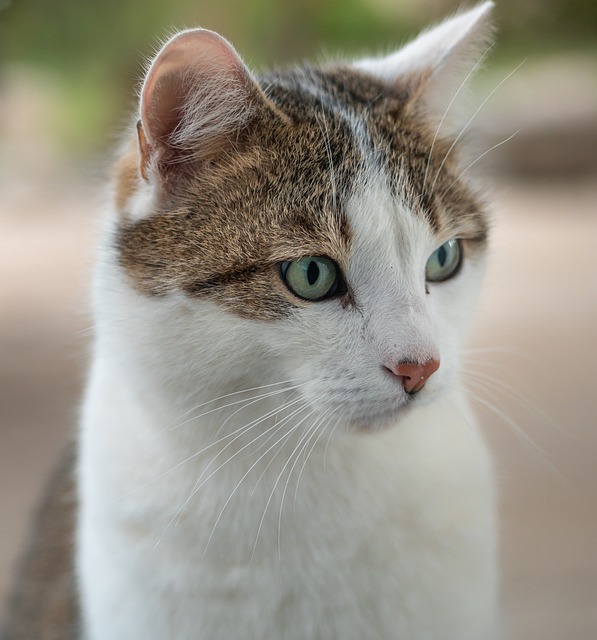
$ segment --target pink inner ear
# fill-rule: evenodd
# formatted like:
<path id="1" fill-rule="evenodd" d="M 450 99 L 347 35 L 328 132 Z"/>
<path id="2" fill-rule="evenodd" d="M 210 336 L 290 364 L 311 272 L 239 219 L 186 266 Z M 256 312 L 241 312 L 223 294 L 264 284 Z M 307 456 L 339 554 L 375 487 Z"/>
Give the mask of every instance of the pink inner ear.
<path id="1" fill-rule="evenodd" d="M 168 138 L 179 126 L 186 110 L 191 102 L 215 104 L 217 96 L 201 96 L 201 89 L 212 91 L 220 90 L 225 97 L 228 84 L 235 85 L 238 92 L 239 78 L 250 79 L 250 74 L 230 44 L 219 35 L 203 29 L 195 29 L 178 34 L 164 46 L 152 64 L 143 87 L 141 99 L 141 118 L 143 129 L 149 145 L 153 146 L 157 143 L 167 144 Z"/>
<path id="2" fill-rule="evenodd" d="M 142 118 L 145 123 L 144 129 L 149 143 L 154 144 L 159 141 L 165 141 L 176 127 L 181 118 L 181 109 L 184 104 L 185 90 L 179 84 L 175 75 L 163 74 L 153 82 L 149 98 L 144 101 L 142 113 Z"/>

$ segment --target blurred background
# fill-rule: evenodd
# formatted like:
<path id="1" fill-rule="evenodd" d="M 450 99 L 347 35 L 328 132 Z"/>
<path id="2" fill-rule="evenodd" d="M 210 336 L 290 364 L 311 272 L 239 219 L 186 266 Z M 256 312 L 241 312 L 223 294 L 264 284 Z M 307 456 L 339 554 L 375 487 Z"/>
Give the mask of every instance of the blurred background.
<path id="1" fill-rule="evenodd" d="M 467 369 L 476 372 L 468 383 L 495 457 L 500 496 L 504 604 L 510 640 L 595 640 L 597 633 L 597 257 L 597 5 L 593 0 L 498 0 L 496 11 L 500 39 L 476 84 L 474 106 L 486 101 L 472 123 L 485 153 L 474 168 L 488 179 L 495 203 L 492 257 L 476 330 L 467 355 Z M 0 602 L 4 601 L 36 505 L 60 452 L 74 435 L 91 331 L 88 309 L 88 286 L 94 234 L 112 154 L 133 107 L 144 61 L 172 29 L 199 25 L 216 30 L 232 41 L 253 69 L 337 53 L 386 52 L 429 23 L 438 21 L 461 3 L 445 0 L 192 0 L 96 2 L 89 0 L 0 0 Z"/>

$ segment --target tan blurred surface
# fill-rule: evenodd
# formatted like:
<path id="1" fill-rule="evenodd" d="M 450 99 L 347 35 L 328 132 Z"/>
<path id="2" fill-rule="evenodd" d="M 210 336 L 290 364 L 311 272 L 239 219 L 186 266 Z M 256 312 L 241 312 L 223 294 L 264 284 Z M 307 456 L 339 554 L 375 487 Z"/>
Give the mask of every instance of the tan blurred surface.
<path id="1" fill-rule="evenodd" d="M 496 220 L 491 264 L 473 343 L 478 377 L 470 388 L 483 399 L 478 406 L 494 453 L 501 492 L 504 599 L 511 640 L 594 640 L 597 636 L 597 397 L 597 340 L 594 333 L 597 316 L 597 181 L 594 176 L 577 182 L 502 183 L 496 186 Z M 26 536 L 30 515 L 62 447 L 74 432 L 85 364 L 90 322 L 86 314 L 91 238 L 101 200 L 94 182 L 48 168 L 47 158 L 30 156 L 21 166 L 30 170 L 15 172 L 5 155 L 0 185 L 0 514 L 0 599 L 5 595 L 20 548 Z"/>

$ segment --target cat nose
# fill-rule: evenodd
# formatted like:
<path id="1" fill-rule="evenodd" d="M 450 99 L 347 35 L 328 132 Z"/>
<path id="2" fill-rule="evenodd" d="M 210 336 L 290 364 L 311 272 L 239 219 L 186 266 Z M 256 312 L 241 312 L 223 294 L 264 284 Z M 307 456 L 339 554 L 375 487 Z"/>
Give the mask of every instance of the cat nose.
<path id="1" fill-rule="evenodd" d="M 385 365 L 385 367 L 399 379 L 407 393 L 412 394 L 416 393 L 422 389 L 430 376 L 439 369 L 440 363 L 439 359 L 433 358 L 422 364 L 417 363 L 403 362 L 391 366 Z"/>

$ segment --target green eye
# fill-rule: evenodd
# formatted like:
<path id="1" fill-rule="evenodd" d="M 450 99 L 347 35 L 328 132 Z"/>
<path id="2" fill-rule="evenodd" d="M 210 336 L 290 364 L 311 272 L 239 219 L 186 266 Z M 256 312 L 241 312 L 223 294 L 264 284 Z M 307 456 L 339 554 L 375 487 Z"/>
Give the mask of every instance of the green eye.
<path id="1" fill-rule="evenodd" d="M 452 239 L 443 244 L 431 254 L 426 264 L 426 280 L 430 282 L 439 282 L 444 281 L 454 276 L 457 272 L 460 266 L 462 258 L 462 253 L 460 241 L 456 239 Z"/>
<path id="2" fill-rule="evenodd" d="M 292 293 L 301 298 L 312 301 L 318 301 L 332 296 L 340 292 L 341 284 L 339 269 L 333 261 L 326 257 L 304 257 L 298 260 L 289 262 L 283 262 L 280 267 L 283 280 Z"/>

